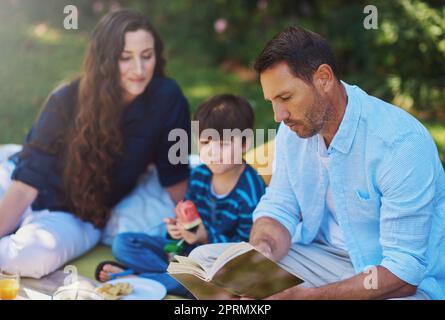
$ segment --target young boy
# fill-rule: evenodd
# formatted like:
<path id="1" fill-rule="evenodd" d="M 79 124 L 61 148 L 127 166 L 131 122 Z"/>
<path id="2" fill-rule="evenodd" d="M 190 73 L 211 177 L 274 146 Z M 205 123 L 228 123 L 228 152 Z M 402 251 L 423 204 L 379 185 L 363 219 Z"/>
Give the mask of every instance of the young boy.
<path id="1" fill-rule="evenodd" d="M 262 179 L 253 168 L 242 160 L 242 154 L 247 150 L 249 142 L 240 135 L 224 135 L 224 129 L 241 131 L 253 128 L 254 116 L 251 106 L 245 99 L 233 95 L 225 94 L 215 96 L 203 103 L 198 109 L 195 115 L 195 120 L 199 121 L 199 141 L 200 157 L 203 163 L 192 171 L 185 199 L 195 204 L 202 221 L 194 231 L 187 230 L 177 219 L 165 219 L 169 238 L 154 237 L 139 233 L 124 233 L 117 236 L 113 244 L 113 254 L 120 264 L 107 263 L 100 265 L 97 274 L 99 281 L 107 281 L 114 275 L 129 269 L 125 274 L 132 273 L 161 282 L 166 286 L 168 293 L 183 295 L 187 293 L 186 289 L 165 272 L 169 262 L 164 247 L 172 239 L 185 241 L 184 255 L 200 244 L 212 243 L 248 241 L 250 231 L 252 224 L 252 213 L 265 190 L 265 185 Z"/>

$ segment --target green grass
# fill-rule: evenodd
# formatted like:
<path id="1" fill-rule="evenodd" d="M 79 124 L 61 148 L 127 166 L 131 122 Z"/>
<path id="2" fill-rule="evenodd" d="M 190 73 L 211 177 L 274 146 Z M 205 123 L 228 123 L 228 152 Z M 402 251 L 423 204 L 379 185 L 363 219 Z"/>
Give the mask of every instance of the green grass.
<path id="1" fill-rule="evenodd" d="M 424 123 L 432 135 L 437 145 L 439 153 L 441 160 L 445 167 L 445 126 L 443 123 L 439 123 L 435 122 L 436 123 Z"/>
<path id="2" fill-rule="evenodd" d="M 42 25 L 38 28 L 34 25 L 28 23 L 25 17 L 18 14 L 2 16 L 1 26 L 8 24 L 8 28 L 0 27 L 0 106 L 0 143 L 21 143 L 39 111 L 43 102 L 52 89 L 62 82 L 73 78 L 79 73 L 83 55 L 88 39 L 88 34 L 84 32 L 55 29 L 50 27 L 46 28 Z M 218 67 L 211 64 L 211 60 L 199 46 L 193 47 L 194 43 L 180 42 L 173 36 L 164 37 L 167 49 L 167 69 L 169 76 L 173 78 L 179 83 L 190 103 L 193 112 L 204 99 L 214 94 L 226 92 L 238 94 L 248 98 L 255 110 L 257 128 L 276 128 L 271 107 L 263 99 L 261 89 L 257 82 L 244 81 L 234 74 L 221 71 Z M 438 146 L 442 161 L 445 161 L 445 125 L 440 123 L 425 123 L 432 134 Z M 180 50 L 185 43 L 190 47 Z"/>
<path id="3" fill-rule="evenodd" d="M 88 37 L 87 33 L 62 30 L 49 27 L 40 27 L 41 35 L 37 26 L 28 24 L 23 17 L 17 17 L 12 21 L 8 21 L 10 28 L 0 28 L 0 40 L 2 44 L 0 51 L 0 143 L 21 143 L 25 135 L 32 124 L 48 94 L 59 84 L 76 76 L 80 72 L 81 63 Z M 260 87 L 255 83 L 242 81 L 235 75 L 220 71 L 217 67 L 209 65 L 205 57 L 185 56 L 171 51 L 167 53 L 168 62 L 167 67 L 168 75 L 176 80 L 182 88 L 190 103 L 193 112 L 204 99 L 214 94 L 228 92 L 239 94 L 249 99 L 255 109 L 257 119 L 256 123 L 257 127 L 275 127 L 270 106 L 264 102 Z"/>
<path id="4" fill-rule="evenodd" d="M 8 22 L 8 28 L 0 28 L 0 40 L 2 44 L 0 50 L 0 143 L 21 143 L 47 96 L 55 86 L 67 79 L 73 78 L 79 71 L 86 40 L 86 36 L 76 33 L 69 33 L 51 29 L 44 35 L 39 37 L 34 32 L 35 28 L 18 17 Z M 2 24 L 7 23 L 2 20 Z"/>

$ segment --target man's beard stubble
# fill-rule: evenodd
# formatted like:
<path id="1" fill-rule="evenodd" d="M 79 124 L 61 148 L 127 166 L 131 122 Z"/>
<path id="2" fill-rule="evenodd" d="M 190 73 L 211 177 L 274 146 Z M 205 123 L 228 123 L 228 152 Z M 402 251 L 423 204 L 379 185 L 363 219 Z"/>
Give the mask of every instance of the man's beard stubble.
<path id="1" fill-rule="evenodd" d="M 303 128 L 302 132 L 293 131 L 301 138 L 309 138 L 319 133 L 323 128 L 325 124 L 331 120 L 332 116 L 332 109 L 326 101 L 323 101 L 323 98 L 316 92 L 316 100 L 313 104 L 309 109 L 312 112 L 305 114 L 305 121 L 297 120 L 287 120 L 283 122 L 290 128 L 293 126 L 298 125 Z"/>

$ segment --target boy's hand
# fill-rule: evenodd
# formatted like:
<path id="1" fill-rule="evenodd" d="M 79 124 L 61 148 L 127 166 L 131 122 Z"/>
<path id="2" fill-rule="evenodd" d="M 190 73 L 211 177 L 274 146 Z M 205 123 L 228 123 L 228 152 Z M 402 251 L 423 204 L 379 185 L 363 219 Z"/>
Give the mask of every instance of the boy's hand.
<path id="1" fill-rule="evenodd" d="M 182 237 L 181 231 L 180 231 L 178 223 L 177 225 L 177 220 L 172 218 L 167 218 L 163 220 L 166 223 L 167 231 L 171 238 L 177 240 L 181 239 Z"/>
<path id="2" fill-rule="evenodd" d="M 196 231 L 197 232 L 191 232 L 185 229 L 183 225 L 179 224 L 179 229 L 182 237 L 189 245 L 200 243 L 198 244 L 203 244 L 208 243 L 208 235 L 203 223 L 200 223 Z"/>

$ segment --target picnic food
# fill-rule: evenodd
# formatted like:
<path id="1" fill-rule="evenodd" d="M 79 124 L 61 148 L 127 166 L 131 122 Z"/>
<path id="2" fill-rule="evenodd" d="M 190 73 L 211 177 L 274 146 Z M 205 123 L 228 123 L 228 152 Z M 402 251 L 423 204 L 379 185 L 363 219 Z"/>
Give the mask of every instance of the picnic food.
<path id="1" fill-rule="evenodd" d="M 118 282 L 120 283 L 113 284 L 107 283 L 100 287 L 96 289 L 96 292 L 103 296 L 106 300 L 116 300 L 120 299 L 124 296 L 131 294 L 133 291 L 133 289 L 130 283 L 124 282 Z"/>
<path id="2" fill-rule="evenodd" d="M 180 201 L 177 205 L 175 209 L 175 211 L 177 218 L 180 223 L 184 225 L 185 229 L 189 230 L 192 229 L 196 227 L 201 223 L 201 219 L 197 209 L 195 205 L 192 201 L 188 200 L 184 201 Z"/>

